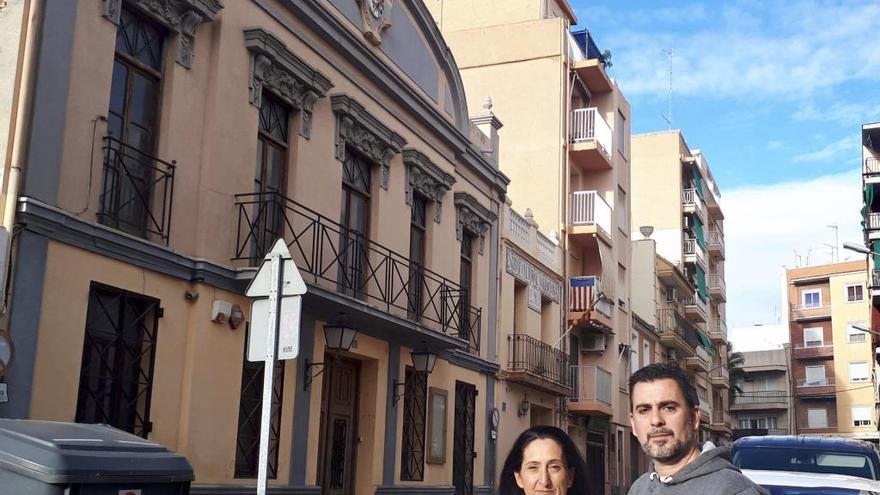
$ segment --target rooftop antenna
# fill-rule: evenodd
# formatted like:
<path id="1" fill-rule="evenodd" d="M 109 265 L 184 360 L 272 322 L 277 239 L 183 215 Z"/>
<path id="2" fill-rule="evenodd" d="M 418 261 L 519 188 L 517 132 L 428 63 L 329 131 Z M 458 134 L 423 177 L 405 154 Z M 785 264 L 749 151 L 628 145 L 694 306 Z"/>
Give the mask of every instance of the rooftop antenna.
<path id="1" fill-rule="evenodd" d="M 836 223 L 831 225 L 826 226 L 834 230 L 835 237 L 835 241 L 834 246 L 830 246 L 832 251 L 832 262 L 837 263 L 839 260 L 839 252 L 838 248 L 839 244 L 838 231 L 838 226 Z"/>
<path id="2" fill-rule="evenodd" d="M 672 58 L 675 51 L 671 47 L 662 51 L 667 55 L 668 65 L 668 110 L 666 115 L 660 115 L 667 122 L 669 131 L 672 129 L 672 120 L 673 116 L 672 109 L 672 99 L 673 95 L 672 82 Z"/>

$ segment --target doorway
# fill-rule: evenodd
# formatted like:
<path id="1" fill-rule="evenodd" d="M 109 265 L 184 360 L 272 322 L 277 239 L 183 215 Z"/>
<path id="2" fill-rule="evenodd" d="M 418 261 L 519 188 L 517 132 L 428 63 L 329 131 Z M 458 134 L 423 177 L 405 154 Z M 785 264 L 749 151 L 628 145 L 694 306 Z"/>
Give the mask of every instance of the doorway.
<path id="1" fill-rule="evenodd" d="M 355 455 L 357 429 L 358 386 L 360 377 L 360 367 L 358 362 L 342 358 L 325 355 L 326 370 L 322 393 L 318 477 L 322 495 L 354 495 Z"/>

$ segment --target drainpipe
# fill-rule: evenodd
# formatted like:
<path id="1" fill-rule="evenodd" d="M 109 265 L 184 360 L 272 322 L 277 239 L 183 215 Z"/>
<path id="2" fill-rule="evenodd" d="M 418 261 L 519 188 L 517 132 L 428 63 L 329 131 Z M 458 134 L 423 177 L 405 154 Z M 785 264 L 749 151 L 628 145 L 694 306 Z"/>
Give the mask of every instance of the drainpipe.
<path id="1" fill-rule="evenodd" d="M 0 285 L 4 292 L 0 314 L 7 314 L 8 293 L 6 289 L 11 266 L 11 251 L 12 241 L 11 234 L 15 224 L 15 217 L 26 149 L 25 143 L 29 133 L 29 121 L 33 100 L 33 89 L 36 79 L 35 73 L 39 54 L 39 41 L 41 37 L 44 0 L 31 0 L 24 8 L 22 26 L 21 47 L 26 53 L 21 64 L 19 88 L 17 97 L 13 139 L 10 144 L 10 165 L 2 227 L 6 230 L 8 237 L 5 247 L 5 262 L 0 275 Z M 28 40 L 32 40 L 33 46 L 28 46 Z"/>

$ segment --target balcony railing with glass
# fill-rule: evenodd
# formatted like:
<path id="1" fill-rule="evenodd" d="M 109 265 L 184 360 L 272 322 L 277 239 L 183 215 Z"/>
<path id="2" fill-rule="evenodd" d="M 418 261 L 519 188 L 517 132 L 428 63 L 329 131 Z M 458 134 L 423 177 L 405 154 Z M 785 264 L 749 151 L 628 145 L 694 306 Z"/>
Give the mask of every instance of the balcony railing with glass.
<path id="1" fill-rule="evenodd" d="M 570 141 L 574 144 L 592 142 L 596 142 L 599 148 L 604 152 L 606 156 L 610 157 L 612 148 L 612 129 L 596 108 L 592 108 L 573 109 L 571 116 Z"/>
<path id="2" fill-rule="evenodd" d="M 571 210 L 570 217 L 573 227 L 594 225 L 602 229 L 605 233 L 610 235 L 611 231 L 611 209 L 607 202 L 599 195 L 597 191 L 577 191 L 572 193 Z"/>
<path id="3" fill-rule="evenodd" d="M 481 329 L 481 309 L 468 304 L 469 294 L 456 283 L 410 260 L 406 257 L 345 227 L 310 209 L 276 193 L 248 193 L 236 195 L 238 227 L 234 260 L 247 260 L 252 267 L 259 263 L 279 236 L 287 241 L 293 259 L 306 281 L 366 302 L 375 307 L 426 326 L 432 330 L 455 336 L 467 342 L 470 353 L 479 353 Z"/>
<path id="4" fill-rule="evenodd" d="M 587 401 L 598 401 L 610 407 L 612 404 L 612 373 L 604 368 L 593 366 L 584 366 L 576 365 L 571 367 L 573 391 L 570 401 L 574 402 Z"/>
<path id="5" fill-rule="evenodd" d="M 169 241 L 174 179 L 176 161 L 168 162 L 149 155 L 111 136 L 104 137 L 103 183 L 97 219 L 100 223 L 133 235 L 162 243 L 167 245 Z"/>
<path id="6" fill-rule="evenodd" d="M 508 338 L 508 346 L 509 356 L 507 370 L 513 381 L 525 383 L 555 392 L 570 392 L 571 378 L 568 355 L 562 351 L 540 340 L 524 334 L 510 334 Z"/>
<path id="7" fill-rule="evenodd" d="M 605 61 L 603 56 L 588 29 L 583 29 L 583 30 L 571 32 L 571 35 L 580 53 L 586 60 L 597 59 L 604 64 Z"/>

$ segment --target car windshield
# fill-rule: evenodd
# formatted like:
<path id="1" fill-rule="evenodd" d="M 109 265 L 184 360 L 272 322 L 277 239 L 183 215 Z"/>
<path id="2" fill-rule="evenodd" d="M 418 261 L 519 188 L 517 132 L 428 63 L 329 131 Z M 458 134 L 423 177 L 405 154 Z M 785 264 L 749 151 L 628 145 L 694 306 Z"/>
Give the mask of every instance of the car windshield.
<path id="1" fill-rule="evenodd" d="M 878 475 L 868 456 L 855 453 L 825 452 L 786 448 L 764 447 L 757 448 L 744 447 L 735 449 L 732 462 L 742 469 L 769 470 L 841 474 L 876 480 Z"/>

